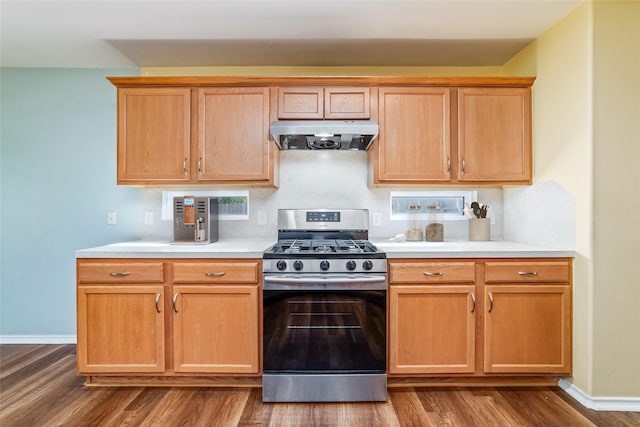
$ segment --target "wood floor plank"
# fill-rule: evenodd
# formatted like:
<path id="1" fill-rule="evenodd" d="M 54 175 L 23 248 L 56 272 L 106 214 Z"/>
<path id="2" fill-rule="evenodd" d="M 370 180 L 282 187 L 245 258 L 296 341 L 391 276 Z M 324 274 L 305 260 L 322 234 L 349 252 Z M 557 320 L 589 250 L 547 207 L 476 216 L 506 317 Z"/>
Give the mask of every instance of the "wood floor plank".
<path id="1" fill-rule="evenodd" d="M 23 373 L 19 375 L 19 382 L 9 381 L 9 385 L 5 389 L 5 381 L 2 381 L 2 390 L 0 393 L 0 410 L 11 412 L 40 399 L 51 393 L 50 386 L 58 380 L 66 373 L 75 368 L 74 361 L 69 355 L 47 365 L 46 369 L 38 370 L 30 370 L 31 374 L 27 376 Z"/>
<path id="2" fill-rule="evenodd" d="M 152 412 L 156 411 L 159 404 L 166 393 L 168 389 L 152 387 L 137 389 L 129 389 L 131 393 L 136 393 L 127 406 L 116 414 L 112 421 L 112 425 L 122 427 L 135 427 L 140 426 L 143 422 Z"/>
<path id="3" fill-rule="evenodd" d="M 569 426 L 640 427 L 640 412 L 600 412 L 587 409 L 558 387 L 441 387 L 391 388 L 387 402 L 329 403 L 263 403 L 260 388 L 170 387 L 84 387 L 84 378 L 76 376 L 76 354 L 74 345 L 1 345 L 0 350 L 0 427 L 97 426 L 131 427 L 148 426 L 158 427 L 193 426 L 345 426 L 349 427 L 394 426 L 433 426 L 496 427 L 507 426 L 542 427 Z"/>
<path id="4" fill-rule="evenodd" d="M 264 404 L 262 401 L 262 389 L 252 389 L 249 395 L 243 412 L 237 425 L 242 427 L 257 426 L 268 426 L 271 422 L 274 405 L 268 404 Z"/>
<path id="5" fill-rule="evenodd" d="M 428 417 L 427 413 L 416 393 L 414 388 L 407 388 L 405 389 L 396 389 L 389 393 L 389 398 L 392 403 L 396 416 L 400 425 L 408 427 L 421 427 L 425 426 L 425 421 Z"/>
<path id="6" fill-rule="evenodd" d="M 52 353 L 66 352 L 75 351 L 75 346 L 65 347 L 46 345 L 0 345 L 0 376 L 3 386 L 8 386 L 10 383 L 9 377 L 28 366 Z"/>

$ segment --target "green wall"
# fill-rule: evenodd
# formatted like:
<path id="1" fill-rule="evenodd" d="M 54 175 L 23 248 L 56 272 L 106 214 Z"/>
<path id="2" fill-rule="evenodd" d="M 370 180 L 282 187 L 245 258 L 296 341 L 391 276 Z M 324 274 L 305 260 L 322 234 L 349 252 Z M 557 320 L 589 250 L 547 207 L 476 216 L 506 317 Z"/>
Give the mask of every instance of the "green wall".
<path id="1" fill-rule="evenodd" d="M 139 75 L 138 69 L 55 69 L 1 68 L 0 73 L 0 141 L 1 145 L 0 242 L 0 336 L 48 336 L 47 340 L 75 341 L 75 251 L 83 248 L 138 238 L 143 220 L 141 189 L 116 187 L 116 119 L 116 90 L 104 77 L 112 75 Z M 107 225 L 106 218 L 108 210 L 117 211 L 117 225 Z"/>

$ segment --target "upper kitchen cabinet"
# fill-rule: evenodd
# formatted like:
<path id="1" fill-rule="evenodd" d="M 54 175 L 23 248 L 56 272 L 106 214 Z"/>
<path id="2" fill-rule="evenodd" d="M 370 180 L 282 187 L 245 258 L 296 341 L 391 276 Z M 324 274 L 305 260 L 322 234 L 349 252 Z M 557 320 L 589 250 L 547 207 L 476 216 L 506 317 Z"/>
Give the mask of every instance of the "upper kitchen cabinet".
<path id="1" fill-rule="evenodd" d="M 118 90 L 117 184 L 148 184 L 168 182 L 189 182 L 191 96 L 189 88 L 122 88 Z"/>
<path id="2" fill-rule="evenodd" d="M 458 182 L 465 183 L 530 184 L 532 179 L 531 164 L 532 151 L 531 134 L 531 101 L 530 88 L 458 88 Z"/>
<path id="3" fill-rule="evenodd" d="M 373 167 L 373 184 L 417 184 L 429 182 L 448 183 L 451 177 L 450 168 L 451 163 L 450 140 L 450 88 L 444 87 L 380 87 L 378 93 L 379 137 L 370 150 L 370 163 Z"/>
<path id="4" fill-rule="evenodd" d="M 269 126 L 270 122 L 269 109 L 269 89 L 264 87 L 244 87 L 240 88 L 209 87 L 198 89 L 197 175 L 197 182 L 239 183 L 274 184 L 274 144 L 269 141 Z"/>
<path id="5" fill-rule="evenodd" d="M 370 115 L 370 89 L 366 87 L 280 87 L 278 91 L 278 119 L 368 119 Z"/>
<path id="6" fill-rule="evenodd" d="M 221 186 L 272 187 L 277 183 L 277 161 L 274 144 L 269 141 L 269 124 L 276 109 L 276 88 L 256 87 L 252 85 L 230 86 L 220 79 L 160 78 L 122 77 L 109 79 L 118 89 L 118 121 L 117 158 L 118 184 L 125 185 L 156 186 L 194 185 Z"/>

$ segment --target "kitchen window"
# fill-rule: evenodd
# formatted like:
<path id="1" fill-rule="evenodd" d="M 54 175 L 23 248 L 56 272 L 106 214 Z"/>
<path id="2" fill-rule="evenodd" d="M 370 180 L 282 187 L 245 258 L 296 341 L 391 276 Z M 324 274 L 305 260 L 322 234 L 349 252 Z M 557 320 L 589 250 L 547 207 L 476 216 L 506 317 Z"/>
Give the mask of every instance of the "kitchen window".
<path id="1" fill-rule="evenodd" d="M 465 220 L 464 210 L 465 204 L 469 204 L 473 201 L 477 199 L 477 191 L 432 191 L 390 191 L 390 220 L 397 220 L 422 219 L 427 219 L 430 211 L 435 207 L 443 220 Z"/>

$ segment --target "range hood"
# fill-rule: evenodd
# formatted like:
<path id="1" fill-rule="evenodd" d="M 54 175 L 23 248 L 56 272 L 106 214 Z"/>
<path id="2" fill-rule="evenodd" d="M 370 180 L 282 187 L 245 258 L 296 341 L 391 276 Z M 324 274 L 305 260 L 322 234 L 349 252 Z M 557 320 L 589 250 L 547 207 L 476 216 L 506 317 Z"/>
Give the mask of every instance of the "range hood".
<path id="1" fill-rule="evenodd" d="M 281 150 L 300 149 L 367 150 L 378 135 L 378 124 L 374 121 L 358 121 L 324 120 L 308 121 L 275 121 L 270 124 L 270 133 L 275 142 Z"/>

